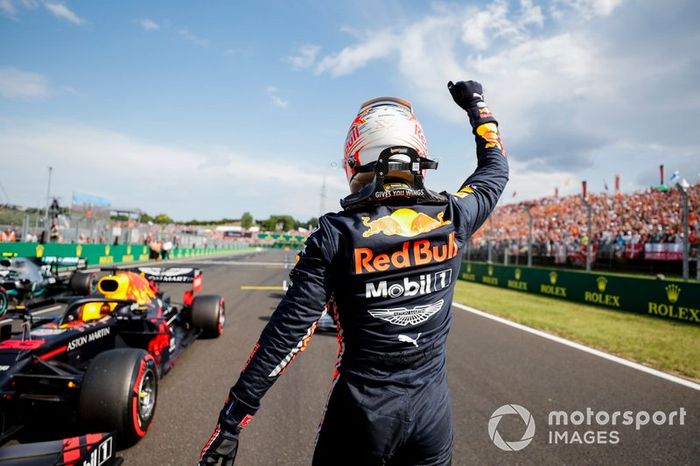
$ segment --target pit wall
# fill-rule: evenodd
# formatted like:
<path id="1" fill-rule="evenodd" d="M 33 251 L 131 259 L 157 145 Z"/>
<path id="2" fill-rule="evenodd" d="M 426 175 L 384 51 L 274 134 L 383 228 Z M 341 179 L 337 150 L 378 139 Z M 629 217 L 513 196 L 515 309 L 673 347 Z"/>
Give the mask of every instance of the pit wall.
<path id="1" fill-rule="evenodd" d="M 535 267 L 519 267 L 464 261 L 461 268 L 460 278 L 467 281 L 562 299 L 574 302 L 604 307 L 610 309 L 629 311 L 654 317 L 700 325 L 700 284 L 693 282 L 672 281 L 638 277 L 632 277 L 602 273 L 594 273 Z"/>

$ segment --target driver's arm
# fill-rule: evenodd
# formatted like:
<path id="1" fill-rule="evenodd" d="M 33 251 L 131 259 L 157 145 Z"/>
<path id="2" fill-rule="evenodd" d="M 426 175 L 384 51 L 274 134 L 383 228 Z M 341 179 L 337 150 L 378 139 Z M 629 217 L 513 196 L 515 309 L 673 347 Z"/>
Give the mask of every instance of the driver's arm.
<path id="1" fill-rule="evenodd" d="M 477 167 L 473 174 L 467 178 L 458 192 L 454 194 L 454 198 L 459 208 L 465 213 L 466 223 L 466 236 L 470 235 L 482 225 L 495 207 L 508 181 L 508 164 L 505 152 L 500 137 L 497 121 L 484 102 L 482 84 L 472 81 L 461 81 L 455 84 L 449 82 L 448 87 L 456 103 L 467 112 L 476 142 Z"/>

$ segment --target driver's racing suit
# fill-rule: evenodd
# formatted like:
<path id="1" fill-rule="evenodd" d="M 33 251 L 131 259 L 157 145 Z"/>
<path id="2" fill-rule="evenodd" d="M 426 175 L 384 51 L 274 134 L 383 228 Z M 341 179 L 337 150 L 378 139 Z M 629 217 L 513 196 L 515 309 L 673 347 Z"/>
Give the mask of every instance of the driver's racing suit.
<path id="1" fill-rule="evenodd" d="M 445 203 L 420 204 L 409 198 L 403 205 L 377 205 L 320 217 L 318 229 L 310 235 L 290 276 L 292 284 L 268 322 L 231 394 L 256 410 L 260 399 L 294 358 L 307 346 L 327 302 L 334 297 L 340 345 L 332 390 L 317 441 L 313 464 L 448 464 L 451 458 L 452 430 L 446 375 L 446 341 L 451 321 L 451 307 L 454 285 L 458 277 L 463 248 L 468 238 L 486 219 L 494 207 L 507 182 L 508 166 L 495 123 L 486 123 L 475 128 L 478 167 L 457 193 L 445 194 Z"/>

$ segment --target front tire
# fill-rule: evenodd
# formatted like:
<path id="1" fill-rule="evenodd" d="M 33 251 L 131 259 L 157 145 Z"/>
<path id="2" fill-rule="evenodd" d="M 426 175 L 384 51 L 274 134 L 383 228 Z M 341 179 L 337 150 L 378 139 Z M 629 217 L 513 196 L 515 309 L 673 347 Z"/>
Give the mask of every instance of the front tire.
<path id="1" fill-rule="evenodd" d="M 82 381 L 79 403 L 79 418 L 93 429 L 100 431 L 115 431 L 118 444 L 124 447 L 133 445 L 145 436 L 154 416 L 157 398 L 158 379 L 155 362 L 152 356 L 144 350 L 125 348 L 103 352 L 93 359 Z"/>
<path id="2" fill-rule="evenodd" d="M 9 298 L 7 293 L 5 289 L 1 287 L 0 288 L 0 318 L 2 318 L 5 314 L 7 310 L 9 303 Z"/>
<path id="3" fill-rule="evenodd" d="M 223 298 L 217 295 L 201 295 L 195 297 L 192 303 L 191 318 L 193 326 L 202 330 L 202 334 L 206 337 L 215 338 L 219 336 L 223 333 L 223 328 L 225 321 L 225 306 Z"/>

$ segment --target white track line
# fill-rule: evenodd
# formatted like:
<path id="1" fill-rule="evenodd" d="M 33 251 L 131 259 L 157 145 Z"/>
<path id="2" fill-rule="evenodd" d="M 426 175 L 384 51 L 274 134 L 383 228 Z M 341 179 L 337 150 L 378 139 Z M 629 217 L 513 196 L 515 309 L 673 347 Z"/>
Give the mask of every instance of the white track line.
<path id="1" fill-rule="evenodd" d="M 479 310 L 453 301 L 453 306 L 460 309 L 532 334 L 558 343 L 596 356 L 640 371 L 663 379 L 695 390 L 700 391 L 700 384 L 648 367 L 602 351 L 532 328 Z"/>

